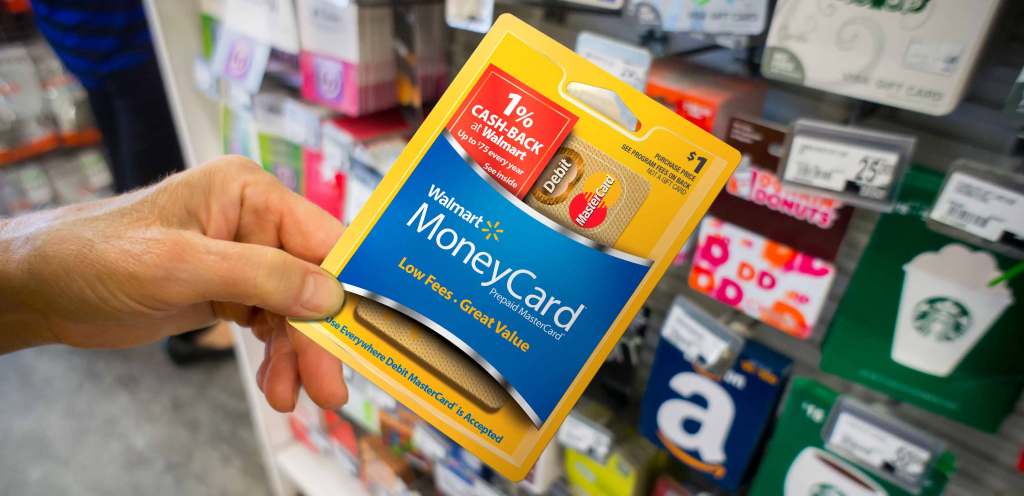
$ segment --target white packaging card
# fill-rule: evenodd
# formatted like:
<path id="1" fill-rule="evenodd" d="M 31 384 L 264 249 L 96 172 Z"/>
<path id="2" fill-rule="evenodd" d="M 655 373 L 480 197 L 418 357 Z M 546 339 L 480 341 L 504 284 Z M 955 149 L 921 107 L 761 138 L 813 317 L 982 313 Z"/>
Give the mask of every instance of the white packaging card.
<path id="1" fill-rule="evenodd" d="M 466 30 L 481 33 L 486 33 L 493 23 L 494 15 L 494 0 L 445 0 L 445 16 L 446 22 L 451 28 Z"/>
<path id="2" fill-rule="evenodd" d="M 222 78 L 228 85 L 251 95 L 256 93 L 259 89 L 266 71 L 270 53 L 269 45 L 246 35 L 229 29 L 222 28 L 215 45 L 210 67 L 213 75 Z"/>
<path id="3" fill-rule="evenodd" d="M 952 112 L 961 99 L 997 12 L 1000 0 L 941 1 L 931 0 L 871 1 L 831 0 L 777 1 L 762 61 L 762 72 L 768 77 L 865 100 L 933 115 L 944 115 Z"/>
<path id="4" fill-rule="evenodd" d="M 838 416 L 825 443 L 828 448 L 862 464 L 894 477 L 900 481 L 911 483 L 917 480 L 923 475 L 932 456 L 928 450 L 904 439 L 876 425 L 866 421 L 848 412 L 842 412 Z"/>
<path id="5" fill-rule="evenodd" d="M 647 80 L 652 61 L 652 55 L 647 49 L 619 40 L 603 36 L 587 31 L 581 31 L 577 39 L 575 50 L 578 54 L 589 60 L 608 72 L 641 91 L 646 87 Z"/>
<path id="6" fill-rule="evenodd" d="M 900 158 L 898 153 L 874 148 L 807 136 L 798 136 L 793 137 L 784 173 L 783 180 L 793 183 L 812 186 L 838 192 L 853 192 L 870 199 L 880 200 L 885 198 L 888 190 L 893 183 L 895 172 Z"/>
<path id="7" fill-rule="evenodd" d="M 729 343 L 694 319 L 679 305 L 673 305 L 665 319 L 662 330 L 662 337 L 678 348 L 688 360 L 698 363 L 704 367 L 717 363 L 729 347 Z"/>
<path id="8" fill-rule="evenodd" d="M 299 40 L 293 0 L 225 0 L 223 22 L 233 30 L 265 43 L 277 49 L 288 53 L 295 54 L 299 53 Z"/>
<path id="9" fill-rule="evenodd" d="M 360 7 L 348 0 L 297 0 L 296 5 L 302 51 L 328 56 L 353 63 L 360 62 L 361 45 L 369 40 L 366 35 L 369 29 L 360 29 L 360 10 L 375 10 L 384 15 L 390 15 L 390 9 L 378 7 Z M 391 34 L 390 23 L 374 24 L 375 30 L 385 30 L 387 36 Z"/>
<path id="10" fill-rule="evenodd" d="M 583 419 L 577 413 L 570 413 L 558 431 L 557 438 L 562 445 L 588 455 L 602 464 L 610 452 L 613 440 L 611 433 L 604 429 L 595 426 Z"/>
<path id="11" fill-rule="evenodd" d="M 1024 193 L 1006 188 L 962 171 L 955 171 L 948 178 L 929 215 L 932 220 L 996 243 L 1009 239 L 1024 241 Z"/>
<path id="12" fill-rule="evenodd" d="M 690 32 L 714 34 L 759 35 L 765 30 L 768 13 L 768 0 L 631 0 L 630 10 L 643 24 L 660 26 L 663 30 L 671 32 Z"/>

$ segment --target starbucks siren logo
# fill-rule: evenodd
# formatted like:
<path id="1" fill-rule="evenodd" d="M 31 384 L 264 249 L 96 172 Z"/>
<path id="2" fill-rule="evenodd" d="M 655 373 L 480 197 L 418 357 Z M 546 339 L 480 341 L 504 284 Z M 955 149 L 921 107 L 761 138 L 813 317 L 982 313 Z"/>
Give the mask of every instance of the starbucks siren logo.
<path id="1" fill-rule="evenodd" d="M 808 496 L 847 496 L 840 489 L 833 485 L 828 483 L 818 483 L 811 487 Z"/>
<path id="2" fill-rule="evenodd" d="M 967 307 L 958 301 L 945 297 L 939 296 L 924 299 L 915 305 L 913 311 L 913 326 L 921 335 L 941 341 L 954 341 L 965 335 L 970 328 L 972 323 L 971 314 Z"/>

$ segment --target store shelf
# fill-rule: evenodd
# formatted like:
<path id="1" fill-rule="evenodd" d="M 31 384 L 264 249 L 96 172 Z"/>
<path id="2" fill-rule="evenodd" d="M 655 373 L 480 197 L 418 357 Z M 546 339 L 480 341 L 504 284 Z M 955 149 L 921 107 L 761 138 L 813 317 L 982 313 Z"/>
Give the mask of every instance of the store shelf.
<path id="1" fill-rule="evenodd" d="M 145 6 L 172 112 L 186 162 L 190 167 L 198 165 L 219 155 L 221 150 L 218 111 L 218 106 L 207 99 L 193 84 L 193 62 L 196 55 L 200 53 L 199 6 L 196 0 L 177 2 L 159 2 L 155 0 L 145 0 Z"/>
<path id="2" fill-rule="evenodd" d="M 146 0 L 145 5 L 173 116 L 187 164 L 194 167 L 221 154 L 218 106 L 193 86 L 192 72 L 194 57 L 200 52 L 199 9 L 198 1 L 168 2 Z M 307 495 L 332 494 L 366 494 L 358 480 L 332 475 L 324 460 L 317 461 L 312 454 L 305 458 L 295 451 L 286 416 L 269 408 L 255 381 L 256 371 L 262 359 L 264 346 L 246 329 L 233 325 L 236 356 L 254 427 L 272 493 L 279 496 L 293 495 L 301 492 Z"/>
<path id="3" fill-rule="evenodd" d="M 1017 148 L 1019 126 L 1001 111 L 1006 89 L 989 80 L 981 102 L 977 90 L 950 116 L 940 118 L 887 109 L 860 114 L 861 105 L 847 99 L 788 85 L 770 84 L 765 116 L 777 122 L 789 122 L 798 117 L 812 117 L 834 121 L 855 121 L 859 125 L 916 135 L 918 142 L 917 162 L 942 169 L 954 158 L 965 157 L 1008 168 L 1016 167 L 1020 157 Z M 728 320 L 751 329 L 757 341 L 794 358 L 797 374 L 814 378 L 843 393 L 885 406 L 889 411 L 923 429 L 941 435 L 959 458 L 960 470 L 947 488 L 947 494 L 1019 494 L 1022 480 L 1012 466 L 1024 441 L 1024 401 L 998 434 L 981 433 L 819 370 L 822 327 L 811 341 L 802 342 L 734 313 Z M 278 495 L 368 494 L 363 485 L 328 457 L 315 454 L 293 440 L 286 417 L 268 407 L 254 379 L 263 354 L 263 345 L 246 329 L 233 327 L 239 369 L 272 492 Z M 200 44 L 197 0 L 162 2 L 145 0 L 180 140 L 190 166 L 195 166 L 221 154 L 218 104 L 207 99 L 192 83 L 192 66 Z M 625 23 L 618 17 L 579 12 L 557 20 L 536 6 L 518 2 L 500 2 L 566 44 L 571 44 L 581 28 L 636 40 L 648 29 Z M 829 322 L 879 218 L 877 213 L 857 211 L 836 262 L 837 278 L 820 321 Z M 690 289 L 686 270 L 674 270 L 665 276 L 646 304 L 652 309 L 651 329 L 659 329 L 664 311 L 680 293 L 714 310 L 719 318 L 729 312 Z M 707 50 L 709 41 L 671 35 L 662 51 L 670 53 L 704 52 L 705 63 L 724 67 L 737 64 L 739 54 L 725 50 Z M 456 32 L 453 43 L 454 67 L 458 67 L 480 38 L 474 33 Z M 1015 58 L 1013 76 L 1021 62 Z"/>
<path id="4" fill-rule="evenodd" d="M 329 459 L 325 457 L 314 453 L 304 446 L 294 442 L 279 450 L 275 456 L 275 462 L 280 472 L 297 486 L 304 496 L 330 496 L 342 494 L 349 496 L 368 496 L 369 493 L 365 490 L 359 480 L 347 473 Z"/>

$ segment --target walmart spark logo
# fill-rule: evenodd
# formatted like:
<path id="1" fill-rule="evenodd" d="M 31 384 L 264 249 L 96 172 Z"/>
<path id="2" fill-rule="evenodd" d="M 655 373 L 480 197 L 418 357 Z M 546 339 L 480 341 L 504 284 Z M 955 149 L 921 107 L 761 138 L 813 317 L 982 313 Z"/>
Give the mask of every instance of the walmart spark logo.
<path id="1" fill-rule="evenodd" d="M 489 240 L 493 238 L 497 242 L 499 239 L 499 234 L 504 233 L 504 230 L 500 228 L 500 221 L 486 221 L 486 227 L 481 228 L 481 231 L 486 234 L 484 239 Z"/>

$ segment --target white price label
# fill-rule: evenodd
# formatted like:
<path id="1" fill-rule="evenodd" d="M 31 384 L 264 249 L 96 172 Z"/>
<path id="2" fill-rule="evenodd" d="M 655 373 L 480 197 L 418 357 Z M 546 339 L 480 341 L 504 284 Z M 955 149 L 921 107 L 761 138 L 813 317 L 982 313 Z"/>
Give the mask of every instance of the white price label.
<path id="1" fill-rule="evenodd" d="M 839 414 L 827 442 L 828 448 L 875 469 L 908 482 L 912 482 L 922 476 L 932 456 L 930 452 L 854 415 L 845 412 Z"/>
<path id="2" fill-rule="evenodd" d="M 677 305 L 673 305 L 668 314 L 662 329 L 662 336 L 681 351 L 688 360 L 693 361 L 698 360 L 704 367 L 716 364 L 728 347 L 728 342 L 709 330 L 691 317 L 684 309 Z"/>
<path id="3" fill-rule="evenodd" d="M 585 421 L 580 419 L 577 415 L 570 413 L 557 433 L 557 439 L 562 445 L 588 455 L 600 462 L 604 461 L 609 454 L 612 442 L 611 435 Z"/>
<path id="4" fill-rule="evenodd" d="M 937 222 L 948 225 L 993 242 L 1001 241 L 1004 233 L 1009 233 L 1019 238 L 1024 238 L 1024 194 L 997 185 L 963 172 L 952 172 L 930 213 L 930 218 Z"/>
<path id="5" fill-rule="evenodd" d="M 575 51 L 582 56 L 623 81 L 641 91 L 645 88 L 652 59 L 651 53 L 646 49 L 629 43 L 583 31 L 578 36 Z"/>
<path id="6" fill-rule="evenodd" d="M 747 0 L 743 1 L 725 0 L 682 1 L 676 0 L 648 0 L 643 2 L 636 1 L 632 2 L 634 14 L 647 24 L 660 23 L 663 30 L 671 32 L 690 32 L 716 34 L 758 35 L 764 31 L 768 15 L 768 0 Z"/>
<path id="7" fill-rule="evenodd" d="M 790 147 L 783 178 L 787 181 L 839 192 L 843 192 L 852 189 L 865 198 L 884 199 L 893 182 L 900 155 L 891 151 L 805 136 L 795 136 Z"/>
<path id="8" fill-rule="evenodd" d="M 492 24 L 494 15 L 494 0 L 446 0 L 445 5 L 446 22 L 451 27 L 481 33 L 486 33 Z"/>

